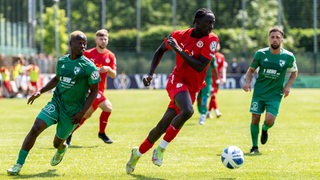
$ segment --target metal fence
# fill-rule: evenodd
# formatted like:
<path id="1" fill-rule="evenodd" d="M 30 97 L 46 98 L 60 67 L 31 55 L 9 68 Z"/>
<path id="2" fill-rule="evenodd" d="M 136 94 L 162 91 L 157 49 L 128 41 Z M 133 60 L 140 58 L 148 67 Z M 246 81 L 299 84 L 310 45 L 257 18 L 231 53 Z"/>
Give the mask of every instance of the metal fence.
<path id="1" fill-rule="evenodd" d="M 28 56 L 38 53 L 36 48 L 35 39 L 35 30 L 41 26 L 41 20 L 35 15 L 43 10 L 43 0 L 0 0 L 0 54 L 11 56 L 21 54 Z M 318 48 L 315 42 L 314 53 L 308 53 L 296 54 L 301 73 L 317 73 L 320 67 L 319 63 L 317 61 Z M 142 53 L 132 52 L 128 57 L 125 53 L 117 52 L 117 59 L 125 61 L 129 59 L 132 64 L 143 64 L 142 61 L 146 61 L 148 66 L 149 65 L 147 61 L 151 59 L 152 52 L 146 52 Z M 313 10 L 315 15 L 314 18 L 314 24 L 310 24 L 310 28 L 317 29 L 317 0 L 313 0 L 315 5 Z M 229 63 L 233 57 L 241 58 L 239 55 L 230 53 L 229 54 L 225 54 Z M 105 17 L 102 12 L 101 19 L 101 24 L 105 23 Z M 212 5 L 210 0 L 207 0 L 207 6 L 211 7 Z M 147 67 L 141 69 L 139 65 L 140 69 L 135 70 L 144 72 Z M 137 6 L 144 0 L 136 0 Z M 279 7 L 279 21 L 281 21 L 281 11 Z M 176 0 L 172 0 L 172 6 L 175 7 Z M 56 4 L 59 0 L 52 0 L 52 4 Z M 7 9 L 8 4 L 15 9 Z M 313 41 L 318 42 L 316 34 Z M 139 47 L 140 40 L 137 40 L 137 47 Z M 247 57 L 247 64 L 252 60 Z M 105 0 L 101 0 L 102 4 L 106 4 Z M 280 5 L 282 0 L 277 0 Z M 240 0 L 243 4 L 246 0 Z M 57 46 L 57 41 L 56 44 L 52 44 L 52 46 Z M 69 24 L 68 25 L 68 31 L 70 31 Z M 174 60 L 169 58 L 169 62 Z M 71 7 L 65 7 L 66 10 Z M 8 18 L 4 18 L 4 14 Z M 175 21 L 174 19 L 173 19 L 173 26 Z M 139 26 L 137 23 L 137 30 Z M 25 9 L 21 8 L 25 6 Z M 173 18 L 176 16 L 173 14 Z M 56 37 L 56 34 L 52 35 Z M 166 69 L 164 66 L 164 72 Z M 127 69 L 123 69 L 124 72 Z M 65 1 L 70 2 L 70 0 Z M 243 8 L 245 8 L 244 4 Z M 119 67 L 120 71 L 121 67 Z"/>

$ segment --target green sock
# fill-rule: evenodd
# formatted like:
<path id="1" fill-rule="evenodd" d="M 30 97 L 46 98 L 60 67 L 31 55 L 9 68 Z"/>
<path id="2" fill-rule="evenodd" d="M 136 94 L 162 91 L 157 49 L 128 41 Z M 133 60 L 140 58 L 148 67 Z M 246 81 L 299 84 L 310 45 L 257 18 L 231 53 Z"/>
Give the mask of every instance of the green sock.
<path id="1" fill-rule="evenodd" d="M 274 123 L 270 126 L 267 125 L 265 120 L 262 126 L 262 128 L 265 132 L 266 131 L 274 125 Z"/>
<path id="2" fill-rule="evenodd" d="M 206 114 L 208 110 L 206 106 L 200 105 L 202 106 L 198 106 L 198 111 L 199 109 L 200 114 Z"/>
<path id="3" fill-rule="evenodd" d="M 60 149 L 57 150 L 59 154 L 61 154 L 66 151 L 67 147 L 63 148 L 65 149 L 59 150 Z"/>
<path id="4" fill-rule="evenodd" d="M 19 165 L 23 165 L 25 163 L 26 157 L 27 157 L 29 152 L 22 149 L 20 149 L 17 161 L 16 163 L 21 164 Z"/>
<path id="5" fill-rule="evenodd" d="M 252 145 L 256 147 L 258 147 L 258 142 L 259 128 L 259 124 L 252 124 L 251 122 L 250 129 L 251 133 Z"/>

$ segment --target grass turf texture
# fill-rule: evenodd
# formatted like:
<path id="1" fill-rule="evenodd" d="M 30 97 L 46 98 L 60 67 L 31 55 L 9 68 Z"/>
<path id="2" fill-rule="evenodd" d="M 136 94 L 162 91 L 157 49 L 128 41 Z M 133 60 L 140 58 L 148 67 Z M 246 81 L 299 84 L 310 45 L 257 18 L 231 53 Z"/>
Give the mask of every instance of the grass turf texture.
<path id="1" fill-rule="evenodd" d="M 25 137 L 32 125 L 36 116 L 40 110 L 51 98 L 51 94 L 45 94 L 34 102 L 32 106 L 26 104 L 26 99 L 0 99 L 0 130 L 1 134 L 0 155 L 0 179 L 102 179 L 320 179 L 320 159 L 319 155 L 320 143 L 320 133 L 319 129 L 320 123 L 319 107 L 320 93 L 319 89 L 292 89 L 290 96 L 282 100 L 280 111 L 275 124 L 269 131 L 269 139 L 266 145 L 259 145 L 261 155 L 252 156 L 248 154 L 251 147 L 251 141 L 249 128 L 251 115 L 248 111 L 252 93 L 246 93 L 241 90 L 220 90 L 218 96 L 219 106 L 223 116 L 219 119 L 208 119 L 203 126 L 198 125 L 199 114 L 196 108 L 193 116 L 185 125 L 176 138 L 168 147 L 164 155 L 164 161 L 162 167 L 157 167 L 151 163 L 152 149 L 142 156 L 137 164 L 136 169 L 132 175 L 126 175 L 125 167 L 130 155 L 131 148 L 140 144 L 162 116 L 169 101 L 165 90 L 109 90 L 105 93 L 113 104 L 113 112 L 110 118 L 106 133 L 115 141 L 112 145 L 104 144 L 98 137 L 98 120 L 101 109 L 97 110 L 73 136 L 72 144 L 61 163 L 55 167 L 50 166 L 50 161 L 55 152 L 52 144 L 56 126 L 55 125 L 44 131 L 39 137 L 28 157 L 25 164 L 18 177 L 7 176 L 6 170 L 15 163 L 18 152 Z M 241 148 L 245 155 L 244 164 L 238 169 L 232 170 L 228 169 L 221 163 L 220 156 L 224 148 L 230 145 L 235 145 Z M 155 144 L 154 149 L 159 144 L 160 140 Z"/>

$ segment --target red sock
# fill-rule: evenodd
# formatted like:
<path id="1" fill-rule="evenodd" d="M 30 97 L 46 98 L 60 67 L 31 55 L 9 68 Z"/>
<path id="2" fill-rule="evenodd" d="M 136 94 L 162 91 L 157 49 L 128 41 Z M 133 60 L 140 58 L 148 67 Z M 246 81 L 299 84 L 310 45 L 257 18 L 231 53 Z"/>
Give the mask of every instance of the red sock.
<path id="1" fill-rule="evenodd" d="M 111 112 L 105 112 L 103 110 L 100 116 L 100 120 L 99 133 L 105 133 L 105 131 L 108 121 L 109 115 L 110 117 Z"/>
<path id="2" fill-rule="evenodd" d="M 139 152 L 142 154 L 143 154 L 149 150 L 150 149 L 151 149 L 154 144 L 151 143 L 148 139 L 147 137 L 142 143 L 139 148 Z"/>
<path id="3" fill-rule="evenodd" d="M 178 133 L 179 133 L 180 129 L 176 129 L 171 123 L 169 127 L 168 127 L 164 136 L 163 139 L 169 143 L 170 142 L 175 138 Z"/>
<path id="4" fill-rule="evenodd" d="M 82 118 L 78 125 L 76 127 L 73 131 L 72 133 L 75 131 L 85 122 L 86 118 Z"/>
<path id="5" fill-rule="evenodd" d="M 209 107 L 208 110 L 211 111 L 213 109 L 217 109 L 217 104 L 216 97 L 214 96 L 212 96 L 209 103 Z"/>

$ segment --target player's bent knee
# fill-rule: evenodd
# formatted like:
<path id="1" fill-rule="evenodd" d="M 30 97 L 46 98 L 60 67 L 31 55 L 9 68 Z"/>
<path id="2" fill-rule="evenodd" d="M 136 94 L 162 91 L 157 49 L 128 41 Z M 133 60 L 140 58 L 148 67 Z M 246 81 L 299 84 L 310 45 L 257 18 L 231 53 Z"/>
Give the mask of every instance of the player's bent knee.
<path id="1" fill-rule="evenodd" d="M 187 108 L 181 111 L 181 115 L 185 118 L 183 119 L 188 119 L 194 114 L 194 110 L 191 106 L 191 108 Z"/>

